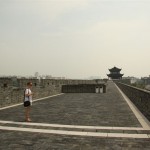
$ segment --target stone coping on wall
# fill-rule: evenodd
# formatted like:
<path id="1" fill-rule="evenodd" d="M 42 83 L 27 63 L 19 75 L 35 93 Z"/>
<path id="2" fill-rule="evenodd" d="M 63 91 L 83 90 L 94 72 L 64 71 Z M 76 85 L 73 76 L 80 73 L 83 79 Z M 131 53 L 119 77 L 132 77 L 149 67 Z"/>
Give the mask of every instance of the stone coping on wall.
<path id="1" fill-rule="evenodd" d="M 126 84 L 121 82 L 116 82 L 115 80 L 115 83 L 117 83 L 125 85 L 129 87 L 133 88 L 142 92 L 146 92 L 146 93 L 150 94 L 150 91 L 139 88 Z"/>

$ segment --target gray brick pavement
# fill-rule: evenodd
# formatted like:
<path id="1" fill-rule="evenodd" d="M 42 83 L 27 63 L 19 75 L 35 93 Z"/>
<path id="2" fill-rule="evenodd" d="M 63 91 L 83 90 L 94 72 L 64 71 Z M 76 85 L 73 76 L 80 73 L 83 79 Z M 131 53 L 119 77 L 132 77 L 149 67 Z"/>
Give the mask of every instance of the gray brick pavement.
<path id="1" fill-rule="evenodd" d="M 4 150 L 5 149 L 10 150 L 14 149 L 15 150 L 142 150 L 149 150 L 150 148 L 150 140 L 148 139 L 135 139 L 115 138 L 109 138 L 89 137 L 72 136 L 60 135 L 46 134 L 38 133 L 40 134 L 34 133 L 21 132 L 11 131 L 0 131 L 1 142 L 0 145 L 0 149 Z"/>
<path id="2" fill-rule="evenodd" d="M 79 125 L 102 126 L 129 127 L 142 127 L 134 115 L 113 83 L 109 83 L 106 94 L 66 94 L 56 97 L 51 98 L 46 100 L 40 101 L 33 103 L 32 112 L 32 118 L 33 122 L 57 124 Z M 0 138 L 1 140 L 0 145 L 0 149 L 4 149 L 11 150 L 13 149 L 18 150 L 77 150 L 142 150 L 150 150 L 150 139 L 142 139 L 120 138 L 109 138 L 91 137 L 77 136 L 59 135 L 39 133 L 32 133 L 16 131 L 8 131 L 0 130 Z M 5 120 L 21 122 L 24 121 L 24 110 L 23 106 L 19 106 L 0 111 L 0 120 Z M 114 132 L 111 129 L 110 132 Z M 143 132 L 142 130 L 138 132 Z M 132 133 L 135 131 L 131 131 Z"/>
<path id="3" fill-rule="evenodd" d="M 107 93 L 103 94 L 90 94 L 86 93 L 80 94 L 66 94 L 59 96 L 47 99 L 47 100 L 40 101 L 33 103 L 32 111 L 31 113 L 33 122 L 48 123 L 60 124 L 79 125 L 105 126 L 119 126 L 134 127 L 138 127 L 142 126 L 140 124 L 124 100 L 122 96 L 114 85 L 113 83 L 109 83 L 107 90 Z M 23 106 L 20 106 L 16 107 L 0 111 L 0 120 L 23 121 L 24 121 L 24 110 Z"/>

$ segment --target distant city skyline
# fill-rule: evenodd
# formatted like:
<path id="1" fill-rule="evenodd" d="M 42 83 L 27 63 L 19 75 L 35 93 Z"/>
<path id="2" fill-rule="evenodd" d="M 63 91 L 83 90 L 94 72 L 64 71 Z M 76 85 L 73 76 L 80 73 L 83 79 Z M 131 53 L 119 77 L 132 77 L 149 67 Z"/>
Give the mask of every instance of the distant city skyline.
<path id="1" fill-rule="evenodd" d="M 128 76 L 141 77 L 148 77 L 150 74 L 150 60 L 149 62 L 150 51 L 150 0 L 43 0 L 0 0 L 0 21 L 1 19 L 0 28 L 0 75 L 8 75 L 27 76 L 34 75 L 35 71 L 41 74 L 51 75 L 55 77 L 63 77 L 77 79 L 81 79 L 88 78 L 92 76 L 98 76 L 102 78 L 107 78 L 107 74 L 109 73 L 109 69 L 115 66 L 122 69 L 121 73 L 126 77 Z"/>

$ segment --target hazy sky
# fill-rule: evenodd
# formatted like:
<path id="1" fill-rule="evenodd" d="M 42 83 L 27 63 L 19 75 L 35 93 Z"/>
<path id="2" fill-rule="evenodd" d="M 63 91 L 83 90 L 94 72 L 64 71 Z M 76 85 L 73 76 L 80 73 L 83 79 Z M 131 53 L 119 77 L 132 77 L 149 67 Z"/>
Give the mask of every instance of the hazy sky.
<path id="1" fill-rule="evenodd" d="M 106 74 L 109 73 L 108 69 L 116 66 L 122 69 L 121 73 L 126 74 L 123 76 L 134 76 L 138 77 L 150 75 L 150 0 L 0 0 L 0 75 L 33 75 L 36 71 L 40 74 L 48 74 L 54 76 L 64 76 L 70 78 L 84 78 L 92 76 L 97 76 L 106 77 Z"/>

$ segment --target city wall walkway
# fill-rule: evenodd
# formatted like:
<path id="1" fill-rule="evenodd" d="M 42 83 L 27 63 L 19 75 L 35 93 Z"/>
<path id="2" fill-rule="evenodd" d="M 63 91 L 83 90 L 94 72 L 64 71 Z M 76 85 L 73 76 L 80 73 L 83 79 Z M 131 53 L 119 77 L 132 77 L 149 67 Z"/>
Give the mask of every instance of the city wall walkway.
<path id="1" fill-rule="evenodd" d="M 33 103 L 31 115 L 33 121 L 29 123 L 24 122 L 24 109 L 22 105 L 2 110 L 0 110 L 0 136 L 2 141 L 5 141 L 0 144 L 0 149 L 44 149 L 68 149 L 76 150 L 80 149 L 87 150 L 116 149 L 114 150 L 123 149 L 150 149 L 150 132 L 149 128 L 145 129 L 141 123 L 138 120 L 133 112 L 128 105 L 124 98 L 119 91 L 113 82 L 109 82 L 107 88 L 107 92 L 104 94 L 94 94 L 89 93 L 75 94 L 64 94 L 54 97 L 49 98 Z"/>

